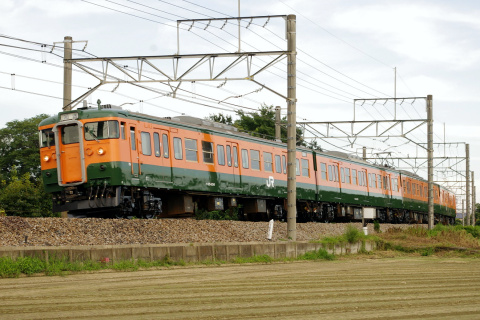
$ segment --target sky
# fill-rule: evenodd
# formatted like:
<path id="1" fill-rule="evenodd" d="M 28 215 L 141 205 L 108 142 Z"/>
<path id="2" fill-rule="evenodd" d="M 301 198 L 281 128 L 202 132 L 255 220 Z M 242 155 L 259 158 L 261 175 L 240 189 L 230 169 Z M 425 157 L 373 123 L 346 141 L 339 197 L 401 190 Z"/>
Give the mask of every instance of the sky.
<path id="1" fill-rule="evenodd" d="M 476 171 L 475 184 L 480 185 L 480 22 L 480 2 L 463 0 L 455 1 L 321 0 L 240 0 L 240 17 L 296 14 L 297 76 L 297 121 L 323 122 L 329 121 L 374 120 L 406 120 L 426 118 L 425 100 L 421 97 L 433 95 L 434 142 L 448 145 L 435 145 L 435 157 L 449 156 L 450 160 L 436 160 L 435 180 L 448 181 L 464 180 L 465 160 L 465 142 L 470 146 L 470 169 Z M 0 129 L 9 121 L 25 119 L 43 113 L 51 115 L 61 111 L 63 92 L 63 40 L 66 35 L 73 37 L 74 58 L 105 57 L 156 56 L 179 54 L 239 52 L 238 26 L 236 21 L 186 22 L 180 24 L 178 47 L 177 42 L 177 20 L 235 17 L 239 15 L 239 1 L 197 0 L 1 0 L 0 5 L 0 109 Z M 103 104 L 121 105 L 127 109 L 162 117 L 184 114 L 204 118 L 220 112 L 233 115 L 235 110 L 256 111 L 261 104 L 281 106 L 283 116 L 287 111 L 287 60 L 283 59 L 255 76 L 256 82 L 232 79 L 246 78 L 248 65 L 244 61 L 222 76 L 228 78 L 218 81 L 183 81 L 174 98 L 170 90 L 176 83 L 143 83 L 141 87 L 125 83 L 127 76 L 109 65 L 108 74 L 120 81 L 102 86 L 85 99 L 90 106 L 95 106 L 98 99 Z M 369 157 L 378 157 L 377 163 L 386 163 L 426 176 L 424 160 L 393 161 L 385 158 L 426 156 L 421 146 L 393 136 L 401 134 L 399 125 L 388 131 L 390 136 L 352 139 L 317 139 L 318 144 L 326 149 L 358 154 L 365 145 Z M 287 51 L 284 18 L 242 19 L 240 31 L 240 52 Z M 98 84 L 99 80 L 74 67 L 72 85 L 74 99 Z M 419 144 L 426 143 L 426 124 L 407 134 L 409 139 Z M 205 79 L 209 77 L 209 65 L 205 62 L 191 74 L 191 79 Z M 307 138 L 326 133 L 327 125 L 313 125 L 304 133 Z M 259 70 L 275 57 L 253 57 L 251 64 L 252 70 Z M 137 61 L 130 60 L 120 65 L 131 74 L 138 71 Z M 172 60 L 160 60 L 156 66 L 169 73 L 173 73 Z M 214 68 L 215 72 L 230 63 L 233 58 L 216 58 Z M 184 58 L 177 66 L 180 74 L 196 61 Z M 393 100 L 357 101 L 354 105 L 354 99 L 394 98 L 420 98 L 399 100 L 395 107 Z M 145 77 L 164 79 L 146 66 L 143 70 Z M 102 63 L 82 62 L 86 67 L 102 70 Z M 445 183 L 461 195 L 460 183 Z M 330 126 L 330 135 L 339 136 L 341 132 Z M 404 123 L 406 131 L 417 125 L 412 122 Z M 392 124 L 380 124 L 380 132 L 385 130 Z M 373 126 L 364 133 L 376 136 Z M 351 124 L 338 124 L 347 131 Z"/>

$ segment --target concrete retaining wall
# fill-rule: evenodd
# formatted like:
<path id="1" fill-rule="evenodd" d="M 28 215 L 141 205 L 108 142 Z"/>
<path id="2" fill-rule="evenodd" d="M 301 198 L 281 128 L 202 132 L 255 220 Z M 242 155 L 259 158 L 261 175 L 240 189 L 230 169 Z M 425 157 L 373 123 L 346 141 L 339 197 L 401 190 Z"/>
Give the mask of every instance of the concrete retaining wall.
<path id="1" fill-rule="evenodd" d="M 273 258 L 295 258 L 307 252 L 315 251 L 321 248 L 325 248 L 330 253 L 337 255 L 358 253 L 360 250 L 371 251 L 375 249 L 375 243 L 366 242 L 363 246 L 362 243 L 335 245 L 327 246 L 319 243 L 301 242 L 251 242 L 249 243 L 224 243 L 202 244 L 165 244 L 157 245 L 153 244 L 141 245 L 118 245 L 84 246 L 38 247 L 0 247 L 0 257 L 10 257 L 14 259 L 18 257 L 35 257 L 45 260 L 60 258 L 66 258 L 72 261 L 85 261 L 89 260 L 98 261 L 107 258 L 111 261 L 118 261 L 136 259 L 142 259 L 148 261 L 161 260 L 167 257 L 174 261 L 195 262 L 213 260 L 229 261 L 237 257 L 251 257 L 257 255 L 267 255 Z"/>

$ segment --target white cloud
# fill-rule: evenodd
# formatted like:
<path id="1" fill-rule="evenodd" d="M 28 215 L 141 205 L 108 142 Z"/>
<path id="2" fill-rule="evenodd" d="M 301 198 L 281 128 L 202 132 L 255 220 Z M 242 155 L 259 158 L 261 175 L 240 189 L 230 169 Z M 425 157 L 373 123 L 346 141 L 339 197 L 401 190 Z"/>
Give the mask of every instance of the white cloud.
<path id="1" fill-rule="evenodd" d="M 477 19 L 479 12 L 470 12 L 466 13 L 458 12 L 452 14 L 453 7 L 439 6 L 434 7 L 424 4 L 414 4 L 396 3 L 392 5 L 384 4 L 380 5 L 360 6 L 353 7 L 333 16 L 331 21 L 335 27 L 359 34 L 368 39 L 372 39 L 380 45 L 405 58 L 428 64 L 437 63 L 442 63 L 444 67 L 456 69 L 466 68 L 480 61 L 480 49 L 470 34 L 461 34 L 462 27 L 468 28 L 470 32 L 480 32 L 480 23 Z"/>

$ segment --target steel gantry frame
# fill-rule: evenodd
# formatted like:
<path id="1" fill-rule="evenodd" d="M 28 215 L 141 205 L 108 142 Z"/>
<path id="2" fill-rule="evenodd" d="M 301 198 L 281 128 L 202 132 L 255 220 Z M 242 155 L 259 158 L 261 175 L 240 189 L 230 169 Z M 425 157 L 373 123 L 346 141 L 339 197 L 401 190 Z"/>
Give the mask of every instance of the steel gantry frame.
<path id="1" fill-rule="evenodd" d="M 288 238 L 294 241 L 296 240 L 296 174 L 295 164 L 296 140 L 296 19 L 296 15 L 272 15 L 268 16 L 259 16 L 177 20 L 177 54 L 171 55 L 148 56 L 112 57 L 82 58 L 71 59 L 71 46 L 65 46 L 64 65 L 66 75 L 64 79 L 64 110 L 70 110 L 103 85 L 124 83 L 142 87 L 138 84 L 156 82 L 165 84 L 170 88 L 173 99 L 182 82 L 248 80 L 285 99 L 287 104 L 287 195 L 287 222 Z M 287 44 L 287 50 L 279 51 L 240 52 L 240 29 L 238 52 L 228 53 L 180 54 L 180 43 L 179 26 L 183 23 L 191 23 L 208 21 L 207 28 L 212 21 L 222 21 L 237 20 L 240 26 L 240 20 L 249 20 L 266 19 L 266 23 L 275 18 L 281 18 L 285 20 L 285 25 Z M 256 81 L 254 77 L 287 57 L 287 95 L 284 95 L 269 87 Z M 98 80 L 98 84 L 72 101 L 71 96 L 71 69 L 72 65 L 92 76 Z M 242 76 L 228 77 L 227 73 L 242 62 L 246 62 L 246 74 Z M 209 76 L 204 78 L 190 77 L 192 72 L 208 62 Z M 254 57 L 273 56 L 273 58 L 255 71 L 252 67 Z M 225 67 L 220 70 L 215 70 L 215 61 L 223 58 L 236 58 Z M 172 69 L 168 71 L 154 63 L 158 60 L 172 60 Z M 180 61 L 194 60 L 183 73 L 179 71 Z M 146 66 L 157 73 L 155 78 L 144 76 Z M 108 69 L 113 69 L 124 75 L 127 79 L 121 79 L 110 74 Z M 129 62 L 137 64 L 135 72 L 127 70 L 123 65 Z M 96 62 L 102 62 L 102 70 L 97 70 L 87 65 Z M 71 37 L 67 40 L 71 42 Z M 176 82 L 176 86 L 171 84 Z"/>
<path id="2" fill-rule="evenodd" d="M 304 125 L 308 126 L 321 136 L 314 138 L 327 139 L 331 138 L 340 139 L 348 139 L 352 147 L 357 138 L 363 138 L 386 137 L 390 138 L 395 137 L 403 138 L 427 151 L 428 173 L 428 221 L 429 229 L 432 229 L 434 225 L 434 205 L 433 182 L 434 178 L 433 171 L 433 110 L 432 95 L 425 97 L 385 98 L 363 99 L 354 99 L 353 108 L 353 121 L 347 121 L 308 122 L 298 122 Z M 356 104 L 361 101 L 362 105 L 368 101 L 385 101 L 386 104 L 389 101 L 394 101 L 394 112 L 392 120 L 356 120 Z M 397 101 L 402 101 L 402 103 L 407 100 L 426 100 L 427 117 L 424 119 L 397 119 L 397 111 L 396 109 Z M 406 136 L 408 134 L 425 124 L 427 124 L 427 147 L 425 148 L 422 144 L 418 143 Z M 327 133 L 321 133 L 310 125 L 319 124 L 326 125 Z M 330 135 L 330 129 L 332 127 L 340 131 L 344 135 Z M 405 131 L 403 125 L 410 122 L 415 123 L 415 127 Z M 376 130 L 375 135 L 363 133 L 374 125 Z M 348 131 L 340 128 L 339 124 L 350 124 L 350 130 Z M 400 134 L 390 134 L 392 130 L 400 125 Z M 379 124 L 390 124 L 386 130 L 379 130 Z M 361 127 L 355 130 L 355 124 L 361 124 Z"/>

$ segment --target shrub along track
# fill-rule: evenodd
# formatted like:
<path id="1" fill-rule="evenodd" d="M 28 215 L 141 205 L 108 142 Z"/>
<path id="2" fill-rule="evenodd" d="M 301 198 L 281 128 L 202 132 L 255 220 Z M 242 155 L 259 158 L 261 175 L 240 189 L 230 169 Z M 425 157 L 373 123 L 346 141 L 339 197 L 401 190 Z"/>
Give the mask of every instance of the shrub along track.
<path id="1" fill-rule="evenodd" d="M 0 279 L 0 313 L 3 319 L 73 319 L 92 318 L 117 319 L 326 319 L 480 319 L 480 306 L 477 302 L 480 298 L 480 261 L 475 259 L 404 258 L 400 259 L 371 259 L 365 256 L 332 262 L 305 262 L 177 268 L 129 273 L 115 272 L 70 275 L 66 277 L 29 277 L 17 279 Z"/>

